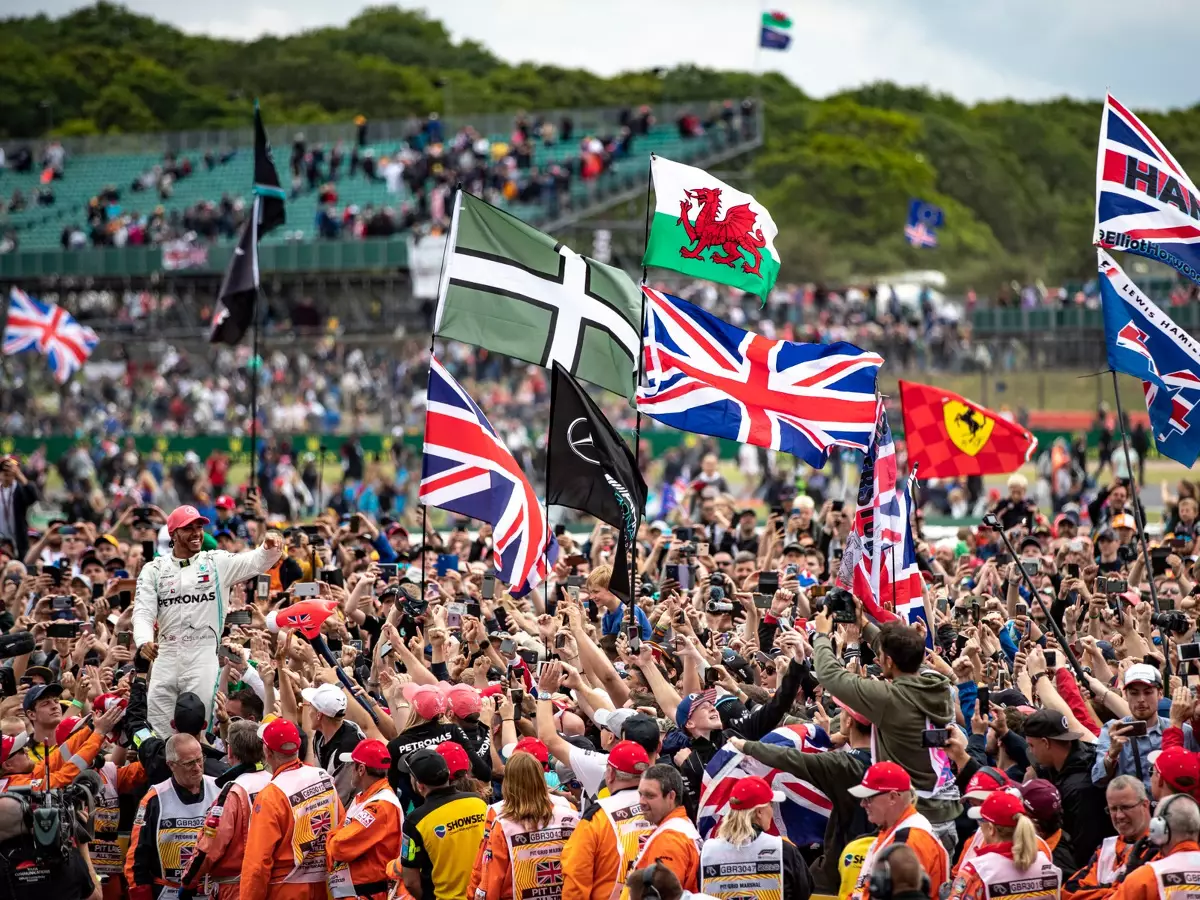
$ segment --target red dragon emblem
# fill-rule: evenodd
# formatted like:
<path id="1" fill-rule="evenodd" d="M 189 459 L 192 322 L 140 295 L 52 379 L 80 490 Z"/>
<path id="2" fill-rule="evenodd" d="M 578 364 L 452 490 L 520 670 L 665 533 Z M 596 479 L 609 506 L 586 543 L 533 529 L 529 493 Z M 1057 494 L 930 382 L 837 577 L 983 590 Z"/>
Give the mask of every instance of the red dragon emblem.
<path id="1" fill-rule="evenodd" d="M 760 269 L 761 257 L 760 249 L 766 245 L 761 228 L 756 228 L 757 214 L 752 211 L 748 203 L 736 206 L 726 211 L 724 218 L 719 218 L 721 190 L 717 188 L 700 188 L 685 191 L 685 198 L 680 201 L 681 214 L 676 223 L 684 226 L 690 242 L 696 243 L 694 248 L 680 247 L 680 255 L 686 258 L 703 259 L 704 250 L 714 248 L 707 261 L 732 267 L 740 260 L 743 272 L 761 277 Z M 694 225 L 689 221 L 688 214 L 692 207 L 691 198 L 699 203 L 699 211 Z M 752 263 L 743 259 L 742 252 L 752 259 Z"/>

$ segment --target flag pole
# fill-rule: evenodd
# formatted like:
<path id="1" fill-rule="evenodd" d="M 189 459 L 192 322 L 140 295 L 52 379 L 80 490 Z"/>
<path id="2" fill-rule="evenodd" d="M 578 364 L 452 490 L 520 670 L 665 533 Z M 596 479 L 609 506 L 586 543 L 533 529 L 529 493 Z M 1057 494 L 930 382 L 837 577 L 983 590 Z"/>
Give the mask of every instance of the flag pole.
<path id="1" fill-rule="evenodd" d="M 445 245 L 439 273 L 439 287 L 438 304 L 435 308 L 433 319 L 430 323 L 429 364 L 431 370 L 435 351 L 436 329 L 440 312 L 440 305 L 444 298 L 446 271 L 449 257 L 453 249 L 453 237 L 455 226 L 453 219 L 458 213 L 462 183 L 457 181 L 451 198 L 452 222 Z M 428 506 L 425 502 L 419 500 L 422 509 L 420 550 L 421 558 L 421 601 L 427 601 L 427 585 L 426 546 Z M 418 496 L 420 492 L 420 480 L 418 486 Z M 427 415 L 428 413 L 428 395 L 427 397 Z"/>
<path id="2" fill-rule="evenodd" d="M 1130 482 L 1130 493 L 1133 501 L 1135 524 L 1137 531 L 1153 610 L 1157 613 L 1159 609 L 1156 587 L 1154 581 L 1147 540 L 1145 534 L 1145 522 L 1138 486 L 1132 466 L 1127 432 L 1120 394 L 1117 372 L 1112 369 L 1111 374 L 1113 384 L 1118 423 L 1121 432 L 1123 452 Z M 1171 677 L 1171 665 L 1169 657 L 1168 636 L 1164 633 L 1163 637 L 1164 659 L 1164 682 Z"/>
<path id="3" fill-rule="evenodd" d="M 258 446 L 258 388 L 261 374 L 259 356 L 259 317 L 258 310 L 261 285 L 256 283 L 252 309 L 252 357 L 250 362 L 251 376 L 251 482 L 260 498 L 264 496 L 260 482 L 260 472 Z M 253 214 L 257 216 L 258 207 L 256 202 Z"/>
<path id="4" fill-rule="evenodd" d="M 639 289 L 641 305 L 641 336 L 643 345 L 646 326 L 646 297 L 644 289 L 647 282 L 647 268 L 644 262 L 648 247 L 648 242 L 652 216 L 651 195 L 653 187 L 653 161 L 656 156 L 652 152 L 647 181 L 642 274 Z M 644 510 L 639 507 L 633 537 L 627 541 L 626 554 L 626 562 L 629 575 L 630 605 L 631 622 L 636 622 L 634 584 L 640 581 L 637 570 L 637 541 Z M 635 437 L 635 464 L 638 474 L 641 478 L 641 445 L 640 441 L 641 421 L 640 409 L 636 409 L 636 389 L 640 387 L 644 372 L 645 356 L 644 347 L 640 347 L 638 357 L 637 381 L 635 385 L 635 404 L 636 414 Z"/>
<path id="5" fill-rule="evenodd" d="M 653 161 L 656 156 L 652 152 L 647 181 L 645 226 L 644 235 L 642 272 L 639 290 L 641 305 L 641 334 L 643 344 L 646 325 L 646 302 L 644 290 L 647 282 L 647 268 L 644 262 L 647 251 L 652 212 L 651 203 L 651 194 L 653 186 Z M 644 371 L 645 354 L 643 349 L 639 349 L 637 372 L 637 380 L 635 384 L 635 406 L 636 414 L 635 437 L 635 461 L 640 472 L 640 458 L 641 448 L 640 443 L 641 415 L 640 410 L 636 405 L 636 389 L 640 387 Z M 639 517 L 643 511 L 639 510 Z"/>

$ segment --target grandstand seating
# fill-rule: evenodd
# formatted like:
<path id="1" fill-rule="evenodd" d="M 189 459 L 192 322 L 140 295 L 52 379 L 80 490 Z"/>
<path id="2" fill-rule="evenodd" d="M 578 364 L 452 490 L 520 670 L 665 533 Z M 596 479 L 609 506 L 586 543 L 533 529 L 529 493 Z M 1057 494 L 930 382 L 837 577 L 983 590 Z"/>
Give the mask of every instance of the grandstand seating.
<path id="1" fill-rule="evenodd" d="M 130 186 L 135 179 L 163 161 L 161 154 L 81 155 L 68 157 L 63 178 L 52 183 L 56 202 L 47 208 L 32 203 L 32 196 L 39 183 L 40 172 L 17 174 L 9 170 L 0 175 L 0 193 L 6 200 L 18 188 L 31 204 L 23 211 L 9 214 L 1 223 L 16 228 L 21 251 L 58 250 L 63 228 L 69 225 L 85 226 L 87 202 L 108 185 L 119 190 L 123 211 L 149 213 L 158 206 L 182 211 L 204 200 L 219 201 L 223 195 L 248 195 L 252 179 L 252 154 L 244 148 L 225 164 L 206 170 L 201 150 L 178 154 L 190 158 L 193 168 L 191 175 L 175 183 L 172 198 L 161 202 L 156 191 L 134 192 Z M 609 171 L 593 182 L 573 179 L 569 205 L 580 211 L 613 191 L 614 185 L 644 183 L 648 156 L 652 152 L 680 161 L 700 162 L 716 148 L 725 146 L 729 138 L 719 132 L 688 140 L 681 139 L 674 125 L 655 126 L 647 136 L 636 138 L 632 154 L 614 161 Z M 405 197 L 389 194 L 383 181 L 369 181 L 360 174 L 348 178 L 348 158 L 343 164 L 337 186 L 339 211 L 349 205 L 399 208 Z M 264 238 L 264 243 L 315 239 L 318 194 L 305 188 L 301 195 L 289 201 L 287 225 Z M 533 164 L 538 169 L 578 156 L 578 140 L 545 147 L 538 141 Z M 514 204 L 511 210 L 533 224 L 543 224 L 551 217 L 549 208 L 539 204 Z M 398 149 L 395 142 L 370 145 L 377 161 Z M 277 162 L 286 189 L 289 183 L 286 154 L 277 152 Z M 506 141 L 508 136 L 493 134 L 491 141 Z M 213 147 L 215 155 L 224 148 Z"/>

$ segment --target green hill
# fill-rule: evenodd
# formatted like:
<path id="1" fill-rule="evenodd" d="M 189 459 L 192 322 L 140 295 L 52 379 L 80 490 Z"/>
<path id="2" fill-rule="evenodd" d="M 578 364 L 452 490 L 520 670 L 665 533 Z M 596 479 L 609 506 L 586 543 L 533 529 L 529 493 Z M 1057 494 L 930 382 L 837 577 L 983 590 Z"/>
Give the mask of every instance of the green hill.
<path id="1" fill-rule="evenodd" d="M 985 295 L 1012 279 L 1053 283 L 1086 279 L 1095 267 L 1090 246 L 1099 101 L 999 102 L 966 106 L 951 97 L 881 82 L 817 101 L 781 76 L 682 68 L 665 73 L 644 70 L 603 79 L 586 71 L 502 62 L 477 42 L 453 42 L 443 25 L 421 14 L 384 6 L 367 10 L 343 26 L 247 43 L 194 36 L 103 2 L 56 20 L 43 16 L 0 20 L 0 136 L 70 135 L 246 126 L 253 97 L 260 97 L 271 123 L 345 121 L 359 113 L 378 120 L 442 111 L 449 100 L 454 114 L 689 101 L 758 96 L 766 103 L 767 144 L 749 165 L 750 182 L 740 181 L 770 207 L 781 229 L 782 278 L 840 280 L 856 273 L 879 273 L 913 267 L 944 269 L 957 289 L 972 286 Z M 1200 169 L 1200 109 L 1145 114 L 1145 118 L 1185 167 Z M 937 252 L 911 250 L 903 241 L 902 226 L 911 196 L 943 205 L 948 221 Z"/>

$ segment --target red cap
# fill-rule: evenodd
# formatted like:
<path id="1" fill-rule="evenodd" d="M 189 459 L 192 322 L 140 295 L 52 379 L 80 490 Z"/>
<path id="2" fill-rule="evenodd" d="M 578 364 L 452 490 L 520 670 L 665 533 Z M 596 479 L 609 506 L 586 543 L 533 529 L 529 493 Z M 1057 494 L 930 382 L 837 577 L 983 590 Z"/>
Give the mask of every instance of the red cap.
<path id="1" fill-rule="evenodd" d="M 995 767 L 988 766 L 979 769 L 971 778 L 963 795 L 963 799 L 973 799 L 982 800 L 995 791 L 1012 785 L 1013 783 L 1007 775 Z"/>
<path id="2" fill-rule="evenodd" d="M 23 732 L 15 736 L 0 736 L 0 766 L 6 761 L 15 753 L 24 748 L 28 741 L 27 733 Z"/>
<path id="3" fill-rule="evenodd" d="M 284 718 L 276 718 L 260 728 L 260 734 L 264 743 L 268 749 L 278 753 L 297 753 L 300 747 L 300 736 L 296 725 Z"/>
<path id="4" fill-rule="evenodd" d="M 850 794 L 859 798 L 870 797 L 882 793 L 911 790 L 911 780 L 907 772 L 899 765 L 893 762 L 878 762 L 868 768 L 861 783 L 848 789 Z"/>
<path id="5" fill-rule="evenodd" d="M 1148 760 L 1158 772 L 1160 776 L 1172 789 L 1190 794 L 1200 785 L 1200 756 L 1181 747 L 1171 747 L 1164 750 L 1153 752 L 1148 755 Z"/>
<path id="6" fill-rule="evenodd" d="M 493 697 L 504 693 L 506 685 L 498 683 L 496 684 L 491 684 L 481 690 L 480 693 L 481 697 Z"/>
<path id="7" fill-rule="evenodd" d="M 200 514 L 194 506 L 179 506 L 168 516 L 167 523 L 168 535 L 172 534 L 178 529 L 196 522 L 207 525 L 211 521 Z"/>
<path id="8" fill-rule="evenodd" d="M 515 747 L 515 751 L 522 751 L 532 754 L 544 766 L 548 765 L 549 759 L 549 750 L 546 744 L 535 737 L 526 736 L 518 740 Z"/>
<path id="9" fill-rule="evenodd" d="M 1015 827 L 1019 816 L 1025 814 L 1025 806 L 1024 802 L 1018 793 L 1001 790 L 989 794 L 980 807 L 980 819 L 1002 827 Z"/>
<path id="10" fill-rule="evenodd" d="M 370 739 L 359 741 L 351 753 L 342 753 L 338 755 L 341 762 L 353 761 L 373 769 L 388 769 L 392 763 L 387 747 L 382 741 Z"/>
<path id="11" fill-rule="evenodd" d="M 650 760 L 644 747 L 632 741 L 623 740 L 614 745 L 608 756 L 608 765 L 620 774 L 639 776 L 650 766 Z"/>
<path id="12" fill-rule="evenodd" d="M 746 810 L 752 809 L 775 802 L 782 802 L 786 796 L 781 792 L 774 791 L 765 779 L 755 776 L 750 776 L 736 780 L 728 802 L 731 809 Z"/>
<path id="13" fill-rule="evenodd" d="M 427 720 L 434 720 L 444 713 L 447 707 L 446 700 L 438 686 L 408 683 L 403 686 L 402 693 L 403 697 L 408 700 L 418 715 Z"/>
<path id="14" fill-rule="evenodd" d="M 113 705 L 118 705 L 126 709 L 128 705 L 128 700 L 115 693 L 110 692 L 99 695 L 92 703 L 93 710 L 101 714 L 108 711 Z"/>
<path id="15" fill-rule="evenodd" d="M 453 777 L 470 769 L 470 759 L 464 747 L 459 743 L 452 741 L 445 741 L 437 745 L 436 749 L 445 761 L 449 769 L 450 776 Z"/>
<path id="16" fill-rule="evenodd" d="M 236 508 L 235 502 L 231 496 L 227 495 L 221 495 L 216 500 L 214 504 L 216 508 L 221 509 L 232 510 Z"/>
<path id="17" fill-rule="evenodd" d="M 55 744 L 62 745 L 75 730 L 81 721 L 80 717 L 74 716 L 68 716 L 61 719 L 55 730 Z"/>
<path id="18" fill-rule="evenodd" d="M 456 684 L 442 690 L 452 715 L 458 718 L 465 718 L 471 715 L 478 715 L 481 710 L 481 700 L 479 692 L 472 685 Z"/>
<path id="19" fill-rule="evenodd" d="M 832 697 L 834 703 L 846 714 L 852 719 L 861 725 L 865 726 L 871 724 L 869 719 L 851 708 L 837 697 Z"/>

